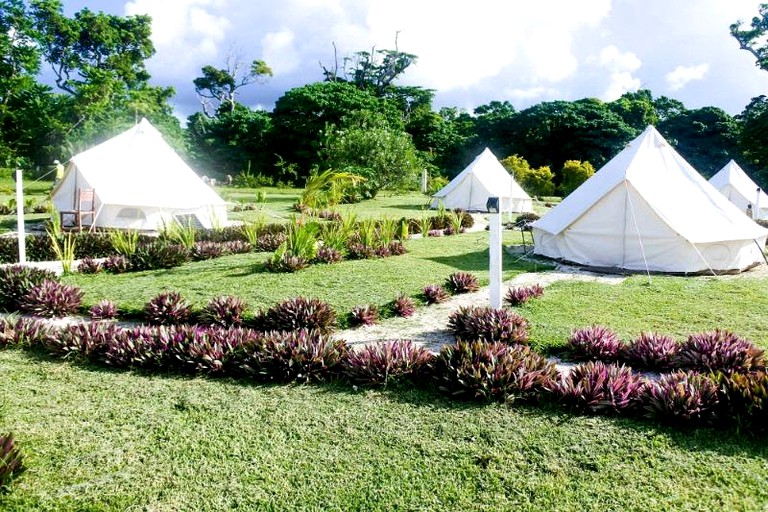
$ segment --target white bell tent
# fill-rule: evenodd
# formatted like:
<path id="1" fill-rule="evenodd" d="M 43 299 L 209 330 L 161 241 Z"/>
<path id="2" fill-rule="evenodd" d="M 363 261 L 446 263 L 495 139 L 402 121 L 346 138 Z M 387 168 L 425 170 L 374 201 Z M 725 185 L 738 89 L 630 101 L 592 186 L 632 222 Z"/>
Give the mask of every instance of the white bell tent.
<path id="1" fill-rule="evenodd" d="M 442 202 L 444 207 L 450 209 L 460 208 L 467 211 L 486 211 L 486 203 L 489 197 L 495 196 L 500 198 L 500 212 L 532 212 L 532 199 L 519 185 L 488 148 L 487 148 L 479 155 L 460 173 L 444 187 L 433 196 L 431 205 L 434 209 Z"/>
<path id="2" fill-rule="evenodd" d="M 686 273 L 716 273 L 741 271 L 764 261 L 763 251 L 768 231 L 749 219 L 744 212 L 725 198 L 679 155 L 653 127 L 649 126 L 645 131 L 560 203 L 540 219 L 533 223 L 534 253 L 587 266 L 649 272 Z"/>
<path id="3" fill-rule="evenodd" d="M 138 124 L 126 131 L 94 147 L 72 157 L 68 163 L 63 179 L 52 191 L 52 200 L 58 211 L 78 210 L 77 199 L 81 190 L 92 189 L 95 193 L 95 214 L 93 224 L 98 227 L 155 230 L 178 218 L 206 228 L 227 224 L 227 203 L 189 167 L 165 141 L 159 131 L 143 118 Z"/>
<path id="4" fill-rule="evenodd" d="M 709 180 L 710 183 L 739 208 L 745 212 L 750 204 L 753 218 L 763 220 L 768 219 L 768 196 L 743 170 L 734 160 L 730 160 L 724 167 Z"/>

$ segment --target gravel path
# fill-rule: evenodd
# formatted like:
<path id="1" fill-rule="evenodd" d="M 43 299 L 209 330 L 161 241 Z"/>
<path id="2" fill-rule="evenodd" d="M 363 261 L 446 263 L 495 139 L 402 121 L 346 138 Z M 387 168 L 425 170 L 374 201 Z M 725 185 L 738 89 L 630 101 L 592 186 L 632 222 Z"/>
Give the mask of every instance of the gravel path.
<path id="1" fill-rule="evenodd" d="M 358 327 L 337 332 L 336 336 L 347 341 L 351 346 L 360 345 L 395 339 L 406 339 L 435 351 L 439 351 L 441 345 L 453 343 L 454 338 L 447 328 L 449 315 L 461 306 L 478 305 L 489 305 L 489 288 L 485 287 L 476 292 L 452 296 L 447 302 L 418 308 L 413 316 L 406 318 L 398 317 L 388 318 L 375 325 Z M 610 284 L 620 284 L 626 276 L 599 274 L 583 271 L 574 267 L 560 266 L 556 270 L 534 273 L 525 273 L 503 283 L 502 290 L 516 286 L 538 284 L 545 286 L 557 281 L 568 280 L 599 282 Z"/>

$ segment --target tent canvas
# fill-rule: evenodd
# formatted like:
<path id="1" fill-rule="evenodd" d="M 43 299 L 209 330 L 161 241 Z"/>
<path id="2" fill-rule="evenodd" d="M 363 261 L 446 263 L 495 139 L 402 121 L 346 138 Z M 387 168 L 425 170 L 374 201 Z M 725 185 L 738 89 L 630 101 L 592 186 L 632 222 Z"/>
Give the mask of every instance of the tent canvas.
<path id="1" fill-rule="evenodd" d="M 709 180 L 709 182 L 740 209 L 746 213 L 748 205 L 752 205 L 753 218 L 764 220 L 768 219 L 768 196 L 743 170 L 734 160 L 730 160 L 724 167 Z"/>
<path id="2" fill-rule="evenodd" d="M 518 184 L 490 150 L 487 148 L 479 155 L 460 173 L 444 187 L 433 196 L 431 205 L 434 209 L 442 202 L 444 207 L 450 209 L 460 208 L 467 211 L 486 211 L 486 202 L 489 197 L 495 196 L 500 198 L 501 212 L 532 212 L 532 199 Z"/>
<path id="3" fill-rule="evenodd" d="M 616 268 L 636 271 L 682 273 L 722 272 L 743 270 L 763 261 L 763 251 L 768 231 L 751 220 L 737 207 L 726 199 L 681 157 L 653 127 L 649 126 L 645 131 L 560 203 L 540 219 L 533 223 L 534 253 L 593 267 Z"/>
<path id="4" fill-rule="evenodd" d="M 92 148 L 73 156 L 68 163 L 64 176 L 52 192 L 52 199 L 57 210 L 73 210 L 79 189 L 94 189 L 96 196 L 96 215 L 93 223 L 98 227 L 155 230 L 177 217 L 186 216 L 207 228 L 227 224 L 227 203 L 190 168 L 164 140 L 161 133 L 144 118 L 138 124 L 122 133 Z"/>

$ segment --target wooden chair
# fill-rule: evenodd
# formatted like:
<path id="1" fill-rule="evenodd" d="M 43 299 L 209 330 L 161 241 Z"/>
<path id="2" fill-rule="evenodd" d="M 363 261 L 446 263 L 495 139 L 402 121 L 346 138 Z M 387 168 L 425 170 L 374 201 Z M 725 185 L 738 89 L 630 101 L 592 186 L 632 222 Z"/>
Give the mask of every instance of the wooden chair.
<path id="1" fill-rule="evenodd" d="M 93 231 L 96 212 L 95 209 L 95 194 L 94 189 L 87 188 L 85 189 L 78 189 L 78 193 L 74 210 L 63 211 L 59 212 L 60 216 L 61 226 L 65 227 L 65 216 L 73 216 L 73 229 L 75 225 L 82 233 L 83 225 L 83 218 L 90 216 L 91 222 L 88 229 Z"/>

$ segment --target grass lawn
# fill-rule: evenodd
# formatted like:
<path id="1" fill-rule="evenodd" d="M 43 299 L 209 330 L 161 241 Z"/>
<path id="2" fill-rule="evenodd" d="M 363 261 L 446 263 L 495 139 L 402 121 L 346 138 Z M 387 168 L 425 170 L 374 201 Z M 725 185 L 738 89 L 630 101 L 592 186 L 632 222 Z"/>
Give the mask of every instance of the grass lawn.
<path id="1" fill-rule="evenodd" d="M 478 405 L 456 402 L 424 390 L 353 391 L 348 385 L 267 386 L 224 380 L 140 374 L 83 367 L 39 358 L 16 350 L 0 351 L 0 369 L 4 375 L 2 428 L 16 432 L 30 469 L 15 482 L 13 492 L 0 497 L 0 509 L 11 510 L 383 510 L 763 510 L 768 500 L 768 444 L 710 430 L 683 431 L 625 419 L 573 416 L 553 407 Z"/>
<path id="2" fill-rule="evenodd" d="M 165 289 L 178 291 L 195 306 L 202 306 L 213 297 L 226 294 L 238 296 L 255 307 L 268 307 L 287 297 L 300 296 L 319 298 L 328 302 L 340 313 L 348 312 L 357 304 L 369 303 L 381 305 L 392 300 L 400 292 L 416 297 L 425 285 L 433 283 L 442 284 L 451 273 L 461 270 L 475 273 L 481 283 L 488 283 L 487 232 L 483 231 L 455 236 L 410 240 L 406 242 L 408 254 L 382 259 L 347 261 L 332 265 L 315 265 L 296 273 L 269 273 L 262 266 L 272 253 L 233 255 L 211 260 L 189 263 L 174 269 L 114 275 L 106 273 L 91 275 L 77 274 L 66 277 L 64 281 L 80 286 L 86 293 L 84 302 L 91 305 L 106 297 L 125 310 L 140 310 L 147 301 Z M 521 272 L 550 267 L 515 260 L 512 256 L 506 258 L 504 277 L 509 278 Z M 509 231 L 506 235 L 509 242 L 519 239 L 519 233 Z"/>
<path id="3" fill-rule="evenodd" d="M 347 384 L 268 386 L 241 381 L 119 371 L 72 364 L 16 350 L 0 351 L 0 373 L 4 378 L 0 400 L 0 431 L 13 431 L 26 457 L 28 471 L 13 483 L 12 493 L 0 494 L 0 510 L 436 510 L 764 510 L 768 501 L 768 444 L 762 439 L 709 429 L 681 430 L 639 420 L 570 415 L 555 405 L 492 405 L 460 403 L 427 389 L 354 390 Z M 342 314 L 361 303 L 385 304 L 401 291 L 416 297 L 425 284 L 440 283 L 455 270 L 471 271 L 487 284 L 487 232 L 407 241 L 408 255 L 314 267 L 292 274 L 273 274 L 262 271 L 267 254 L 235 255 L 161 271 L 116 275 L 72 275 L 64 279 L 84 288 L 88 305 L 107 297 L 123 308 L 137 309 L 162 290 L 177 290 L 198 307 L 216 295 L 235 294 L 256 307 L 268 306 L 288 296 L 305 295 L 327 300 Z M 618 285 L 561 281 L 547 286 L 544 296 L 517 309 L 531 322 L 532 344 L 539 350 L 556 354 L 573 328 L 598 323 L 613 327 L 627 340 L 643 330 L 655 330 L 684 338 L 687 333 L 727 327 L 768 349 L 764 318 L 768 305 L 768 278 L 695 278 L 634 276 Z M 549 268 L 505 256 L 504 277 Z M 506 243 L 518 243 L 519 233 L 505 232 Z"/>

